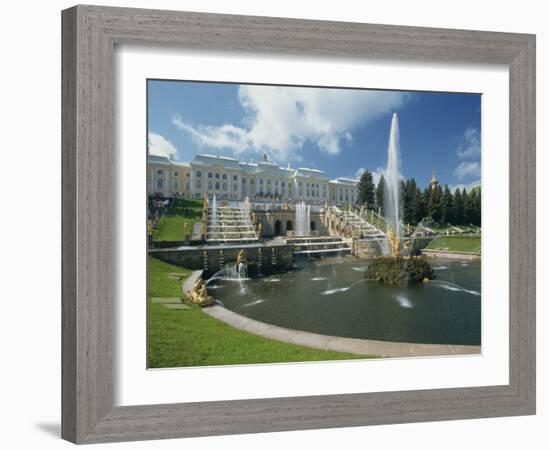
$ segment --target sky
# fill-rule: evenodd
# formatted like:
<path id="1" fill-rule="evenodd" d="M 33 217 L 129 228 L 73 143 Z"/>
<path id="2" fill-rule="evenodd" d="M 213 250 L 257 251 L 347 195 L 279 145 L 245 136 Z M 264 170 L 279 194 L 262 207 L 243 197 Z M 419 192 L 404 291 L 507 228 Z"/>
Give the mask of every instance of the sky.
<path id="1" fill-rule="evenodd" d="M 481 94 L 389 91 L 357 89 L 227 84 L 222 83 L 148 80 L 148 146 L 150 154 L 164 155 L 179 161 L 190 161 L 198 152 L 234 157 L 244 161 L 257 161 L 265 153 L 282 166 L 316 168 L 325 171 L 329 177 L 358 178 L 364 169 L 373 172 L 376 183 L 387 162 L 387 150 L 392 114 L 398 114 L 400 134 L 400 173 L 405 178 L 414 177 L 420 186 L 427 186 L 434 169 L 441 184 L 468 189 L 481 183 Z"/>

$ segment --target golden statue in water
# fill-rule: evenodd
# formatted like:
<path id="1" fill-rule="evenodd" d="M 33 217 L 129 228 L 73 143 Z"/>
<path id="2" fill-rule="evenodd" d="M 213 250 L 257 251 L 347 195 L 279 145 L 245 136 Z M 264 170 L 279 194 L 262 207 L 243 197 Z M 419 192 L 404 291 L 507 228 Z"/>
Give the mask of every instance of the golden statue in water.
<path id="1" fill-rule="evenodd" d="M 243 250 L 245 249 L 241 249 L 238 254 L 237 261 L 236 263 L 238 268 L 240 263 L 244 263 L 246 266 L 247 260 L 246 252 Z"/>
<path id="2" fill-rule="evenodd" d="M 396 234 L 392 228 L 390 228 L 387 233 L 387 237 L 390 244 L 391 252 L 392 257 L 396 257 L 400 256 L 400 244 L 401 240 L 399 236 Z"/>
<path id="3" fill-rule="evenodd" d="M 206 306 L 214 304 L 214 299 L 210 296 L 208 294 L 206 286 L 202 278 L 199 278 L 195 283 L 192 289 L 187 294 L 189 301 L 194 304 L 201 306 Z"/>

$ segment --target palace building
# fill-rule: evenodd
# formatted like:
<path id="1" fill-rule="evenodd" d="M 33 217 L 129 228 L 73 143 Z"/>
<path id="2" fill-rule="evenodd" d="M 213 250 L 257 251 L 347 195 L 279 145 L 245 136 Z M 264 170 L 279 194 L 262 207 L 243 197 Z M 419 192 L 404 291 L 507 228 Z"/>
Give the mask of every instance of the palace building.
<path id="1" fill-rule="evenodd" d="M 197 154 L 191 162 L 180 162 L 161 156 L 149 155 L 147 167 L 148 172 L 147 191 L 149 196 L 173 197 L 177 196 L 199 198 L 216 195 L 217 199 L 242 200 L 247 196 L 252 200 L 272 199 L 287 202 L 304 201 L 311 204 L 322 204 L 326 203 L 340 205 L 356 203 L 357 195 L 357 180 L 342 178 L 330 179 L 325 172 L 317 169 L 282 167 L 268 159 L 266 154 L 259 162 L 245 162 L 229 157 L 204 154 Z"/>

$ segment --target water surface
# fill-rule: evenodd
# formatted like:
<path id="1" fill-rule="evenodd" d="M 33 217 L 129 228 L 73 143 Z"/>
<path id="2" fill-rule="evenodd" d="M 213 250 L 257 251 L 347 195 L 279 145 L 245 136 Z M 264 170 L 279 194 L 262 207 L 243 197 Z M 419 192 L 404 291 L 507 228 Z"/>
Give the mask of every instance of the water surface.
<path id="1" fill-rule="evenodd" d="M 329 335 L 403 342 L 480 345 L 481 335 L 481 262 L 439 259 L 432 263 L 436 279 L 427 284 L 421 284 L 410 287 L 389 287 L 364 279 L 365 262 L 349 257 L 315 262 L 303 261 L 291 272 L 243 281 L 227 280 L 215 280 L 208 287 L 214 287 L 212 293 L 225 307 L 242 315 L 267 323 L 287 328 Z"/>

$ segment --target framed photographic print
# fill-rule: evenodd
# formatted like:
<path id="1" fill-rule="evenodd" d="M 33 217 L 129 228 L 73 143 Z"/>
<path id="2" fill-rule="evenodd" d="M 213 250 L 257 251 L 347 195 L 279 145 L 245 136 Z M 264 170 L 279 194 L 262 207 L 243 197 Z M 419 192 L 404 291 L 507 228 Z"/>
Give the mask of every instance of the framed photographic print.
<path id="1" fill-rule="evenodd" d="M 535 38 L 531 35 L 84 6 L 63 10 L 63 438 L 79 443 L 215 435 L 528 414 L 535 413 Z"/>

